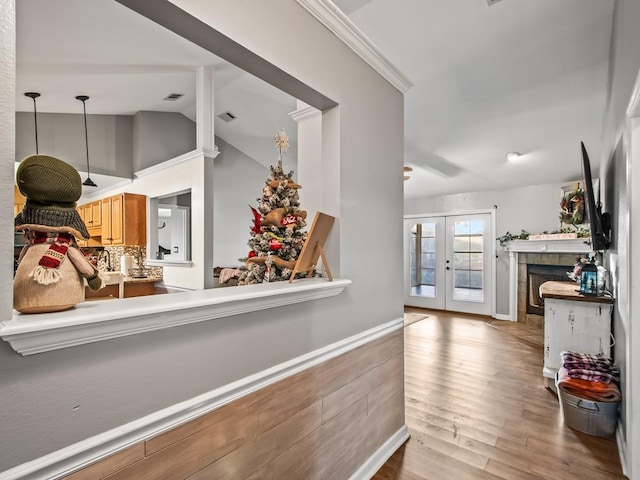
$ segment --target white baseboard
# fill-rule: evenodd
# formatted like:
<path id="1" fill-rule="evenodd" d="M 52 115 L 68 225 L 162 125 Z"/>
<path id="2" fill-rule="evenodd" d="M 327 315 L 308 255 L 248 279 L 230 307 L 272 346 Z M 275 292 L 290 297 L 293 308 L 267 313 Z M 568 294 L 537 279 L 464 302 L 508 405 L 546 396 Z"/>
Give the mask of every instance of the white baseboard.
<path id="1" fill-rule="evenodd" d="M 44 456 L 0 473 L 0 480 L 10 480 L 27 479 L 31 480 L 48 479 L 57 479 L 123 450 L 134 444 L 152 437 L 186 423 L 252 392 L 266 387 L 278 381 L 343 354 L 402 328 L 404 323 L 402 317 L 391 321 L 270 368 L 181 403 L 172 406 L 113 429 L 86 439 Z"/>
<path id="2" fill-rule="evenodd" d="M 517 321 L 508 314 L 496 314 L 495 317 L 496 320 L 513 321 Z"/>
<path id="3" fill-rule="evenodd" d="M 626 460 L 626 442 L 621 433 L 623 428 L 619 418 L 615 435 L 622 469 L 623 474 L 627 477 L 630 478 Z"/>
<path id="4" fill-rule="evenodd" d="M 396 433 L 392 436 L 371 456 L 361 466 L 350 478 L 349 480 L 370 480 L 377 472 L 396 451 L 401 446 L 411 437 L 405 424 Z"/>

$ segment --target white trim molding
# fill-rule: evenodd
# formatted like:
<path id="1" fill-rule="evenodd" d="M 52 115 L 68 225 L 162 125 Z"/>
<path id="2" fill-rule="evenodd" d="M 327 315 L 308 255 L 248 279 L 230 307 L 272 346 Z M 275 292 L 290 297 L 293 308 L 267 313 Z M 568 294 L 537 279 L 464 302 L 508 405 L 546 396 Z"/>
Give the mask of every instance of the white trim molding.
<path id="1" fill-rule="evenodd" d="M 400 429 L 385 442 L 368 460 L 351 476 L 349 480 L 370 480 L 386 462 L 410 437 L 407 426 L 403 425 Z"/>
<path id="2" fill-rule="evenodd" d="M 2 480 L 14 480 L 28 478 L 59 478 L 117 453 L 135 444 L 182 425 L 252 392 L 266 387 L 292 375 L 322 363 L 398 330 L 403 328 L 403 318 L 399 318 L 290 360 L 219 388 L 79 442 L 34 460 L 0 473 Z M 409 437 L 405 426 L 393 436 L 368 460 L 367 465 L 374 466 L 387 455 L 391 454 Z"/>
<path id="3" fill-rule="evenodd" d="M 297 0 L 297 2 L 348 46 L 366 62 L 403 94 L 406 94 L 414 84 L 396 67 L 383 54 L 365 34 L 330 0 Z"/>
<path id="4" fill-rule="evenodd" d="M 340 294 L 351 281 L 343 279 L 331 281 L 319 278 L 297 280 L 291 284 L 287 282 L 278 282 L 229 288 L 210 289 L 149 296 L 120 299 L 116 302 L 109 300 L 86 302 L 79 304 L 73 309 L 60 312 L 32 315 L 26 315 L 15 312 L 11 320 L 0 322 L 0 337 L 11 344 L 14 350 L 24 356 L 95 342 L 220 318 L 336 296 Z"/>
<path id="5" fill-rule="evenodd" d="M 306 106 L 308 107 L 301 108 L 297 110 L 290 112 L 289 115 L 296 123 L 320 116 L 321 116 L 322 112 L 314 107 L 310 106 Z"/>
<path id="6" fill-rule="evenodd" d="M 622 432 L 624 427 L 619 417 L 615 434 L 616 442 L 617 443 L 620 462 L 621 462 L 622 472 L 626 477 L 630 477 L 626 456 L 626 447 L 627 445 L 623 437 Z"/>
<path id="7" fill-rule="evenodd" d="M 203 156 L 207 158 L 215 159 L 220 153 L 216 145 L 214 150 L 206 149 L 196 149 L 181 155 L 138 171 L 134 172 L 135 178 L 140 178 L 154 174 L 166 169 L 197 158 Z"/>

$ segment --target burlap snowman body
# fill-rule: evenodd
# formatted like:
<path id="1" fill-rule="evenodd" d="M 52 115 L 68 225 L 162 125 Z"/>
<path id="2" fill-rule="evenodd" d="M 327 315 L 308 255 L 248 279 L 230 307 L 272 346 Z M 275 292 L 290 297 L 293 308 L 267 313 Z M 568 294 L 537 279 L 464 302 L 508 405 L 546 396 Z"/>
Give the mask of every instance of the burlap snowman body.
<path id="1" fill-rule="evenodd" d="M 13 284 L 13 308 L 22 313 L 44 313 L 64 310 L 84 301 L 84 278 L 92 290 L 99 290 L 103 285 L 98 270 L 86 259 L 76 244 L 76 238 L 89 238 L 86 226 L 76 210 L 76 201 L 81 197 L 82 185 L 78 172 L 70 165 L 56 158 L 43 155 L 33 155 L 22 161 L 18 168 L 16 179 L 19 190 L 27 199 L 23 209 L 16 217 L 14 223 L 16 231 L 22 231 L 25 237 L 26 244 L 21 253 Z"/>

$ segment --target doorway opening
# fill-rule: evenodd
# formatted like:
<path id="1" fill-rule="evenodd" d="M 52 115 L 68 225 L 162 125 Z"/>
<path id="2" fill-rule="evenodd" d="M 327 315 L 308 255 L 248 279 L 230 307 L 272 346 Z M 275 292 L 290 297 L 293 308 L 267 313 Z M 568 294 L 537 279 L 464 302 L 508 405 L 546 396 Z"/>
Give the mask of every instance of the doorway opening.
<path id="1" fill-rule="evenodd" d="M 490 315 L 494 314 L 494 271 L 495 245 L 493 241 L 493 213 L 476 213 L 455 215 L 405 218 L 405 305 L 411 306 Z"/>

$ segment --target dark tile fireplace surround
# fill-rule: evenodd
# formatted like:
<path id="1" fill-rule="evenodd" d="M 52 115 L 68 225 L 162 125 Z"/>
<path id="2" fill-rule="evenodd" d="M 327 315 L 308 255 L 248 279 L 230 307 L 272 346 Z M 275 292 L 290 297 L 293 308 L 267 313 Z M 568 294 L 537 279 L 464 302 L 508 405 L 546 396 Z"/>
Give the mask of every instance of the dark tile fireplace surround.
<path id="1" fill-rule="evenodd" d="M 559 281 L 570 281 L 566 272 L 571 272 L 580 254 L 572 253 L 520 253 L 518 257 L 517 276 L 518 280 L 517 303 L 517 321 L 539 328 L 543 328 L 544 318 L 544 310 L 543 303 L 538 294 L 539 286 L 546 281 L 552 280 Z"/>

